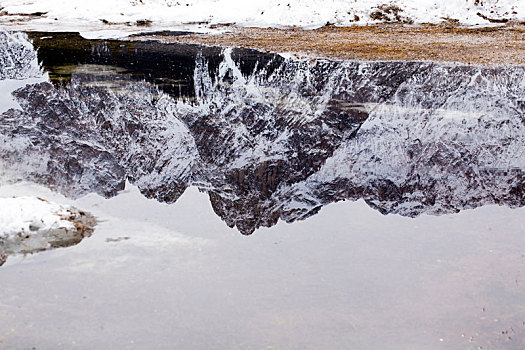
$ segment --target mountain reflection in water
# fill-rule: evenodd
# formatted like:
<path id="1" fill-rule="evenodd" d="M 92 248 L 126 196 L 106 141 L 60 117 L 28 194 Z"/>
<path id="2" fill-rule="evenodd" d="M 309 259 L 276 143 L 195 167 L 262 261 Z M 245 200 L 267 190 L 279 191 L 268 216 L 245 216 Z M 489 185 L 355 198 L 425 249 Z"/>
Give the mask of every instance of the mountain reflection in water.
<path id="1" fill-rule="evenodd" d="M 0 166 L 11 181 L 28 180 L 44 184 L 72 197 L 94 192 L 111 197 L 123 189 L 126 179 L 137 186 L 145 196 L 169 203 L 176 201 L 189 185 L 208 193 L 214 210 L 227 224 L 249 235 L 258 227 L 275 225 L 279 219 L 290 222 L 313 215 L 323 206 L 336 201 L 362 199 L 381 212 L 410 216 L 449 213 L 490 204 L 518 207 L 525 205 L 525 67 L 480 67 L 412 62 L 343 62 L 323 60 L 296 60 L 250 50 L 222 49 L 189 45 L 142 42 L 86 40 L 77 35 L 58 33 L 32 33 L 33 51 L 29 52 L 20 35 L 15 43 L 4 33 L 0 48 L 5 57 L 18 57 L 15 72 L 27 71 L 30 63 L 21 58 L 36 54 L 51 82 L 29 85 L 13 93 L 22 109 L 11 109 L 0 115 Z M 9 77 L 8 66 L 2 63 L 0 75 Z"/>

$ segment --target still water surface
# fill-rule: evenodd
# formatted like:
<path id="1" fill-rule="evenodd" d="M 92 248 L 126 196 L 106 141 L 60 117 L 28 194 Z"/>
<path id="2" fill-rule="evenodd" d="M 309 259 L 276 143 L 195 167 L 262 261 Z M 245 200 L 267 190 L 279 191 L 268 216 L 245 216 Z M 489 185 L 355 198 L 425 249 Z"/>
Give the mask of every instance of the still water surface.
<path id="1" fill-rule="evenodd" d="M 109 201 L 92 194 L 73 203 L 97 215 L 101 222 L 95 234 L 75 247 L 50 251 L 34 255 L 10 257 L 1 270 L 0 317 L 5 327 L 1 330 L 0 343 L 5 349 L 108 348 L 143 349 L 147 348 L 238 349 L 317 349 L 321 348 L 400 349 L 519 349 L 524 346 L 525 332 L 525 239 L 524 210 L 491 206 L 440 217 L 424 215 L 414 219 L 393 215 L 383 216 L 361 201 L 332 204 L 322 209 L 320 215 L 292 224 L 279 223 L 271 229 L 262 229 L 248 238 L 226 227 L 214 213 L 205 195 L 191 188 L 172 206 L 143 198 L 134 187 Z M 28 185 L 2 187 L 0 194 L 38 194 L 63 202 L 68 200 L 44 189 Z"/>
<path id="2" fill-rule="evenodd" d="M 29 36 L 1 33 L 0 47 L 4 53 L 0 121 L 0 196 L 35 195 L 90 211 L 100 220 L 94 234 L 76 246 L 23 256 L 10 256 L 0 271 L 0 348 L 11 349 L 175 349 L 521 349 L 525 347 L 525 178 L 524 67 L 471 67 L 411 62 L 364 62 L 296 61 L 258 52 L 179 45 L 84 40 L 73 34 L 34 33 Z"/>

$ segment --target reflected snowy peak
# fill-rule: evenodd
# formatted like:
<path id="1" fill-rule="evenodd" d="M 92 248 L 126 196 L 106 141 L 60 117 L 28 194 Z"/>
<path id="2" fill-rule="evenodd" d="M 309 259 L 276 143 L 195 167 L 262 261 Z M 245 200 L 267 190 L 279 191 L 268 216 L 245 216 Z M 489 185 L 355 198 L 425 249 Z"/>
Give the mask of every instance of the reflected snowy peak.
<path id="1" fill-rule="evenodd" d="M 36 53 L 45 71 L 49 73 L 50 82 L 29 85 L 12 93 L 22 109 L 12 109 L 0 115 L 0 168 L 8 181 L 29 180 L 44 184 L 74 198 L 92 192 L 112 197 L 122 190 L 127 179 L 139 187 L 144 195 L 166 202 L 175 202 L 188 186 L 196 186 L 208 193 L 215 212 L 229 225 L 248 235 L 260 226 L 272 226 L 280 219 L 289 222 L 313 215 L 323 206 L 336 201 L 362 199 L 383 213 L 396 213 L 407 216 L 448 213 L 494 203 L 513 207 L 525 205 L 525 67 L 479 67 L 413 62 L 346 62 L 322 60 L 295 60 L 249 50 L 207 48 L 198 46 L 149 42 L 89 41 L 72 34 L 31 33 L 34 49 L 28 52 L 29 39 L 21 34 L 3 33 L 0 50 L 14 52 L 16 70 L 2 61 L 0 76 L 29 77 L 37 65 L 31 57 Z M 23 41 L 22 50 L 13 50 L 14 40 Z"/>

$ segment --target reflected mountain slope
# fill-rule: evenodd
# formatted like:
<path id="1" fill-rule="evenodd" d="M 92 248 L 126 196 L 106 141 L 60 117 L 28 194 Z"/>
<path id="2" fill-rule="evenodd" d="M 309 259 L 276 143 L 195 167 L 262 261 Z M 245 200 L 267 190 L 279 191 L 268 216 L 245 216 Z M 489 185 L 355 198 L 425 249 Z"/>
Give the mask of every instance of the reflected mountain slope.
<path id="1" fill-rule="evenodd" d="M 22 109 L 12 109 L 0 115 L 0 168 L 10 181 L 29 180 L 44 184 L 75 198 L 93 191 L 105 196 L 113 196 L 123 189 L 126 179 L 136 184 L 144 195 L 166 202 L 175 202 L 188 186 L 197 186 L 208 193 L 215 212 L 229 225 L 248 235 L 260 226 L 272 226 L 280 219 L 290 222 L 313 215 L 323 206 L 336 201 L 362 199 L 383 213 L 395 213 L 407 216 L 448 213 L 489 204 L 523 206 L 525 201 L 525 67 L 479 67 L 413 62 L 337 62 L 325 60 L 295 60 L 248 50 L 205 48 L 197 46 L 146 42 L 90 41 L 73 35 L 33 33 L 32 38 L 36 52 L 51 81 L 27 86 L 13 93 Z M 0 50 L 9 50 L 13 43 L 0 40 Z M 0 75 L 8 71 L 7 65 L 1 65 Z M 19 62 L 20 73 L 27 68 Z"/>

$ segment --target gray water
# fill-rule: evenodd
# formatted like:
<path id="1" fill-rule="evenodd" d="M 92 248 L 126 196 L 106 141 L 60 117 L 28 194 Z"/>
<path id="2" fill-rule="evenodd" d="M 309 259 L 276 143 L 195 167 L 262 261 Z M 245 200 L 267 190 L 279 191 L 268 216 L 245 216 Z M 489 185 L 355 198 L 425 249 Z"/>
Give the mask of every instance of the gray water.
<path id="1" fill-rule="evenodd" d="M 3 326 L 0 337 L 3 349 L 109 348 L 132 349 L 269 349 L 355 348 L 360 349 L 517 349 L 524 347 L 525 327 L 524 323 L 525 247 L 523 210 L 490 206 L 453 215 L 406 218 L 395 215 L 383 216 L 361 201 L 336 203 L 323 208 L 318 215 L 294 224 L 279 223 L 271 229 L 262 229 L 247 238 L 226 227 L 213 212 L 205 195 L 192 188 L 175 204 L 168 206 L 144 198 L 134 188 L 108 201 L 92 194 L 72 203 L 97 215 L 101 222 L 93 236 L 74 247 L 25 256 L 11 256 L 1 270 L 0 311 Z M 0 195 L 31 193 L 62 201 L 68 201 L 42 188 L 26 185 L 2 187 Z"/>

